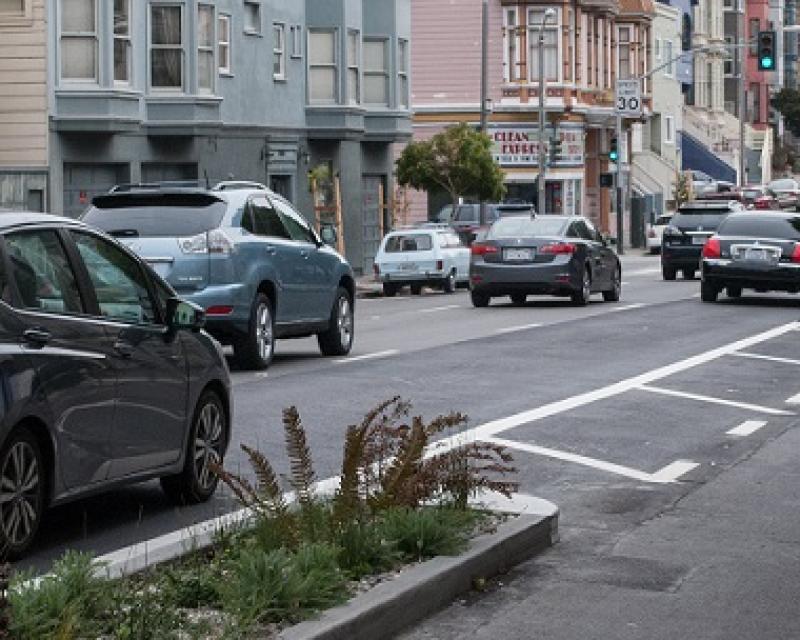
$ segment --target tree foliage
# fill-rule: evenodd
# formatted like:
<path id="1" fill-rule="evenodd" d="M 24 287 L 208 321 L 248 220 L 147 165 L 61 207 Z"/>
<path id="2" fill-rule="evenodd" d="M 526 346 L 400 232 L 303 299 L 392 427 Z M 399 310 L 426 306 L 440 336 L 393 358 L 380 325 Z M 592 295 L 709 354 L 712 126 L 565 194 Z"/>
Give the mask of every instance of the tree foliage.
<path id="1" fill-rule="evenodd" d="M 492 157 L 492 143 L 488 136 L 477 131 L 467 123 L 449 127 L 444 132 L 434 135 L 430 140 L 412 142 L 405 149 L 397 162 L 397 177 L 399 184 L 428 192 L 443 190 L 449 194 L 453 205 L 457 204 L 459 197 L 473 197 L 480 200 L 500 200 L 504 194 L 503 173 Z"/>
<path id="2" fill-rule="evenodd" d="M 782 114 L 786 125 L 795 136 L 800 136 L 800 90 L 785 88 L 779 91 L 772 99 L 772 104 L 774 108 Z"/>

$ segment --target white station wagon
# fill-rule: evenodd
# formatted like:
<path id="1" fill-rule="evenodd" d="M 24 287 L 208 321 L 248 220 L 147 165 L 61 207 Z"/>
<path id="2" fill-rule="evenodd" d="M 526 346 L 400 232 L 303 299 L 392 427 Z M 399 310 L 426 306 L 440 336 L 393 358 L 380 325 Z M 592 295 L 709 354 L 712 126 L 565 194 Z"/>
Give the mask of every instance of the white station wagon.
<path id="1" fill-rule="evenodd" d="M 441 289 L 446 293 L 453 293 L 459 284 L 468 283 L 469 275 L 470 250 L 462 244 L 458 236 L 447 225 L 426 225 L 419 227 L 392 231 L 385 236 L 375 259 L 374 269 L 376 280 L 383 283 L 384 295 L 392 297 L 404 286 L 409 285 L 413 294 L 417 296 L 425 285 Z"/>

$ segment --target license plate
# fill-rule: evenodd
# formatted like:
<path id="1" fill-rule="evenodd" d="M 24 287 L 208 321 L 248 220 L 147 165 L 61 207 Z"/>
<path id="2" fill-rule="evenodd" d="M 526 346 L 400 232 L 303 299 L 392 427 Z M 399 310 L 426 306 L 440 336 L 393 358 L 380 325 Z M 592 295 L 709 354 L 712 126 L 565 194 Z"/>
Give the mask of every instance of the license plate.
<path id="1" fill-rule="evenodd" d="M 400 266 L 400 270 L 403 271 L 417 271 L 419 266 L 415 263 L 402 263 Z"/>
<path id="2" fill-rule="evenodd" d="M 769 253 L 763 249 L 753 248 L 749 248 L 744 251 L 744 260 L 763 261 L 769 261 L 771 257 Z"/>
<path id="3" fill-rule="evenodd" d="M 515 248 L 511 249 L 503 249 L 503 257 L 505 261 L 532 261 L 534 258 L 534 250 L 531 248 Z"/>
<path id="4" fill-rule="evenodd" d="M 708 238 L 705 236 L 693 236 L 692 239 L 692 244 L 697 245 L 704 245 L 706 242 Z"/>

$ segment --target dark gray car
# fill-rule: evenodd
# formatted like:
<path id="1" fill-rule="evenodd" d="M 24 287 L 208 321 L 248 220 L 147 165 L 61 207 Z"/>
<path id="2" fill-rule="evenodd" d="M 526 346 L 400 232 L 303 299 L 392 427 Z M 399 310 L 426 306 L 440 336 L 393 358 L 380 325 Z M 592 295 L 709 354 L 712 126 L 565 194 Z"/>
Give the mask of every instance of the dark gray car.
<path id="1" fill-rule="evenodd" d="M 33 542 L 45 508 L 124 484 L 160 477 L 165 492 L 179 504 L 208 500 L 218 485 L 210 463 L 221 463 L 229 441 L 231 416 L 229 372 L 219 344 L 202 330 L 204 314 L 197 306 L 178 300 L 174 291 L 137 257 L 119 243 L 79 222 L 42 214 L 7 213 L 0 216 L 0 379 L 4 399 L 0 421 L 0 546 L 13 556 L 21 554 Z"/>
<path id="2" fill-rule="evenodd" d="M 608 240 L 603 237 L 585 217 L 544 215 L 503 218 L 494 223 L 483 240 L 472 245 L 471 252 L 470 281 L 472 302 L 475 307 L 487 307 L 492 297 L 509 296 L 515 304 L 524 304 L 527 295 L 542 294 L 570 297 L 576 305 L 586 305 L 593 293 L 601 292 L 606 301 L 618 301 L 621 294 L 621 265 Z"/>

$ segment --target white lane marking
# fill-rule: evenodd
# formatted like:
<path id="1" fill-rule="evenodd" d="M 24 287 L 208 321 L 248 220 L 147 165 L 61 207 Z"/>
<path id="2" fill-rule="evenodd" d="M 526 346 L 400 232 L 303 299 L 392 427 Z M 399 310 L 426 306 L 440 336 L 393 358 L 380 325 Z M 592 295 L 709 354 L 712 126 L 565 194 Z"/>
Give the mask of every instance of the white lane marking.
<path id="1" fill-rule="evenodd" d="M 628 271 L 624 272 L 624 275 L 629 276 L 649 275 L 661 273 L 661 267 L 651 268 L 641 269 L 633 271 Z"/>
<path id="2" fill-rule="evenodd" d="M 457 304 L 447 305 L 443 306 L 424 309 L 419 310 L 419 313 L 433 313 L 451 310 L 461 308 L 466 308 L 465 306 Z"/>
<path id="3" fill-rule="evenodd" d="M 767 421 L 757 420 L 749 420 L 742 423 L 736 427 L 726 432 L 727 435 L 743 437 L 748 436 L 767 425 Z"/>
<path id="4" fill-rule="evenodd" d="M 624 286 L 628 285 L 631 283 L 628 281 L 621 281 L 621 284 Z"/>
<path id="5" fill-rule="evenodd" d="M 756 359 L 795 365 L 800 365 L 800 360 L 771 356 L 753 353 L 741 352 L 736 352 L 729 355 L 738 357 Z"/>
<path id="6" fill-rule="evenodd" d="M 788 404 L 800 404 L 800 394 L 797 394 L 787 399 L 786 402 Z"/>
<path id="7" fill-rule="evenodd" d="M 608 310 L 608 313 L 616 312 L 620 312 L 637 309 L 648 306 L 650 306 L 646 303 L 635 303 L 617 307 L 615 307 Z"/>
<path id="8" fill-rule="evenodd" d="M 496 330 L 495 333 L 496 335 L 500 335 L 532 329 L 541 327 L 543 325 L 540 323 L 530 323 L 532 324 L 521 325 L 508 327 Z"/>
<path id="9" fill-rule="evenodd" d="M 651 393 L 715 404 L 733 407 L 771 415 L 794 415 L 793 412 L 747 403 L 708 396 L 690 393 L 663 388 L 642 385 L 638 387 L 639 390 Z"/>
<path id="10" fill-rule="evenodd" d="M 580 394 L 507 417 L 494 420 L 456 435 L 445 438 L 432 445 L 436 453 L 458 447 L 471 440 L 483 440 L 513 428 L 562 413 L 589 404 L 616 396 L 636 388 L 682 372 L 707 363 L 729 354 L 778 337 L 795 330 L 800 327 L 800 323 L 792 322 L 702 353 L 595 390 Z"/>
<path id="11" fill-rule="evenodd" d="M 665 484 L 673 482 L 687 471 L 695 468 L 699 464 L 688 461 L 678 461 L 653 474 L 648 473 L 621 465 L 600 460 L 577 454 L 501 438 L 494 437 L 486 439 L 486 442 L 509 448 L 585 466 L 609 473 L 637 480 L 643 482 Z"/>
<path id="12" fill-rule="evenodd" d="M 334 361 L 339 364 L 356 362 L 387 357 L 393 356 L 398 354 L 399 350 L 387 350 L 385 351 L 370 353 L 358 356 L 343 358 Z"/>

